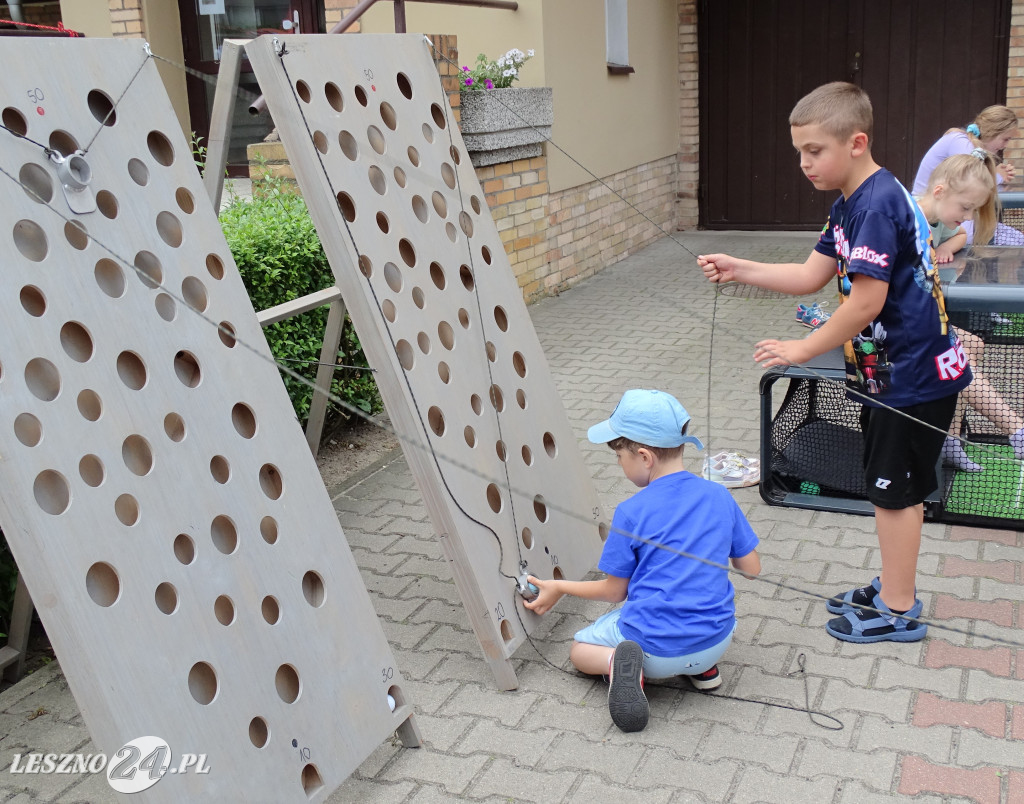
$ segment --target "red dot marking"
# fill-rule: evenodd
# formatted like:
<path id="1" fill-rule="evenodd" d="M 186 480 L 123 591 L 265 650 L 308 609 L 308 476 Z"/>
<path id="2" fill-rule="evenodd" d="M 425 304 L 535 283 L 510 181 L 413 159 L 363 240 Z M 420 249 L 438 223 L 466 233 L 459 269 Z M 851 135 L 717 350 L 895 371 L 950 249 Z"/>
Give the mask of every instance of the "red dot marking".
<path id="1" fill-rule="evenodd" d="M 376 90 L 375 85 L 371 85 L 371 90 L 375 92 Z"/>
<path id="2" fill-rule="evenodd" d="M 45 115 L 45 111 L 43 107 L 39 106 L 36 110 L 38 115 L 42 116 Z"/>

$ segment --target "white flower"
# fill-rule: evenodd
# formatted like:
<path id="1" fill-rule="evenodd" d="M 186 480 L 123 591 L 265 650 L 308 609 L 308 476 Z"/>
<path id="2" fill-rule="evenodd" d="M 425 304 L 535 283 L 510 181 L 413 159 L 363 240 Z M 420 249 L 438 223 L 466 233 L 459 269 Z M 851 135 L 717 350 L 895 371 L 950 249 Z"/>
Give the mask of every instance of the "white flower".
<path id="1" fill-rule="evenodd" d="M 535 54 L 535 50 L 531 49 L 527 51 L 527 56 L 532 58 Z"/>
<path id="2" fill-rule="evenodd" d="M 517 71 L 511 68 L 503 71 L 503 77 L 514 77 L 517 75 Z"/>
<path id="3" fill-rule="evenodd" d="M 505 57 L 504 56 L 500 57 L 499 57 L 496 63 L 498 67 L 504 67 L 505 65 Z"/>

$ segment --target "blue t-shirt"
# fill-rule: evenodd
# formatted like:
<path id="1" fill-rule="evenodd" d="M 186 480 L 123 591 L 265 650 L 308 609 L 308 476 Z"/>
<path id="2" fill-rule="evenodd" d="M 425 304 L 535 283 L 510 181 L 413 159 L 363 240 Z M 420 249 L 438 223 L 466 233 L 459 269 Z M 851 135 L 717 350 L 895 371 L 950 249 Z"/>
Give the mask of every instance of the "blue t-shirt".
<path id="1" fill-rule="evenodd" d="M 841 302 L 850 294 L 851 283 L 847 275 L 860 273 L 889 283 L 885 304 L 875 320 L 845 347 L 847 385 L 896 408 L 940 399 L 963 390 L 974 378 L 954 329 L 949 326 L 930 239 L 930 227 L 926 217 L 903 186 L 886 169 L 879 169 L 861 184 L 848 200 L 842 196 L 832 206 L 828 221 L 814 250 L 836 258 Z M 858 396 L 857 401 L 873 404 Z"/>
<path id="2" fill-rule="evenodd" d="M 609 575 L 629 579 L 627 599 L 621 609 L 619 628 L 625 637 L 639 643 L 644 650 L 658 656 L 677 656 L 709 648 L 728 636 L 735 623 L 734 589 L 726 571 L 624 535 L 633 534 L 660 545 L 723 564 L 730 558 L 746 556 L 757 546 L 758 540 L 727 488 L 683 471 L 658 478 L 616 508 L 610 532 L 597 567 Z"/>

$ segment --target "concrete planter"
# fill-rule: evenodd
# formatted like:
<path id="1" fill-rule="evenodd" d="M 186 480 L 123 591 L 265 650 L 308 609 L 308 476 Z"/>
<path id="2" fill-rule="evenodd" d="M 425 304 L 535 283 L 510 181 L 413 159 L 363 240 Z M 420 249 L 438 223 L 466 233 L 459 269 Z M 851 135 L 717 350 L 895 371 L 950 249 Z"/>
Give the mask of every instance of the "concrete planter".
<path id="1" fill-rule="evenodd" d="M 511 87 L 491 90 L 462 92 L 461 97 L 461 131 L 473 165 L 482 166 L 534 157 L 541 154 L 541 143 L 550 137 L 553 120 L 552 88 L 531 88 Z"/>

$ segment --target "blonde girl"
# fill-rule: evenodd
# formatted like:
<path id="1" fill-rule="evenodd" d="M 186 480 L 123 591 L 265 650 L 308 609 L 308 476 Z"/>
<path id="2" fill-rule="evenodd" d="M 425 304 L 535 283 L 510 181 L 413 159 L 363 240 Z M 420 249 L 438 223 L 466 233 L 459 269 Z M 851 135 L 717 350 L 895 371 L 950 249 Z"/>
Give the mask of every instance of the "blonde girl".
<path id="1" fill-rule="evenodd" d="M 967 240 L 961 224 L 973 219 L 977 242 L 985 243 L 991 238 L 998 219 L 998 199 L 996 191 L 996 164 L 988 151 L 978 148 L 970 153 L 952 156 L 941 162 L 932 173 L 923 193 L 916 198 L 932 229 L 932 240 L 937 264 L 948 262 Z M 974 334 L 958 329 L 957 334 L 974 371 L 974 381 L 961 392 L 957 412 L 954 416 L 951 435 L 946 438 L 942 451 L 944 461 L 962 471 L 979 473 L 984 467 L 970 459 L 958 437 L 964 405 L 968 405 L 996 425 L 1008 438 L 1018 460 L 1024 459 L 1024 419 L 1006 403 L 980 370 L 985 343 Z"/>

